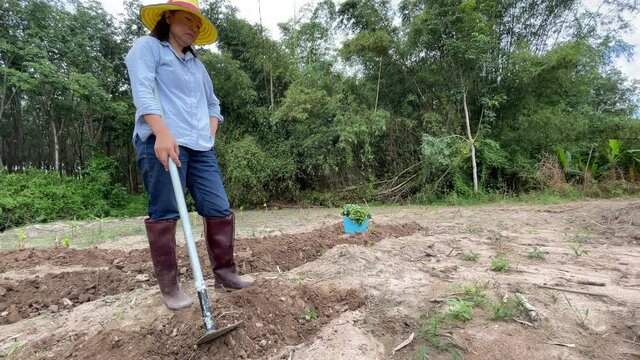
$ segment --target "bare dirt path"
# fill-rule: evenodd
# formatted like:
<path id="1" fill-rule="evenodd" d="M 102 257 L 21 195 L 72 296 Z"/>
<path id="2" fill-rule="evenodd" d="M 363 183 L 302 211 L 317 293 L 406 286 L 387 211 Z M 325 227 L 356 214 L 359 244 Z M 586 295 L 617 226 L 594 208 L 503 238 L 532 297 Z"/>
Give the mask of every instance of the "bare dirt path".
<path id="1" fill-rule="evenodd" d="M 44 248 L 2 252 L 0 267 L 0 357 L 27 359 L 114 359 L 455 359 L 636 359 L 640 357 L 640 200 L 599 200 L 550 205 L 495 205 L 455 208 L 386 207 L 374 209 L 374 220 L 366 235 L 349 236 L 342 234 L 336 209 L 270 211 L 242 214 L 236 255 L 241 272 L 258 280 L 253 288 L 233 293 L 209 293 L 220 325 L 244 319 L 244 323 L 229 336 L 196 349 L 192 344 L 202 331 L 198 307 L 172 314 L 162 306 L 144 242 L 131 240 L 137 233 L 96 244 L 100 248 Z M 522 294 L 536 310 L 541 320 L 539 327 L 519 306 L 515 294 Z M 185 249 L 181 253 L 183 287 L 193 294 Z M 205 276 L 210 277 L 204 250 L 199 243 Z M 413 334 L 412 341 L 393 353 L 393 349 Z M 49 236 L 43 226 L 38 224 L 39 238 Z M 51 231 L 61 231 L 58 224 Z"/>

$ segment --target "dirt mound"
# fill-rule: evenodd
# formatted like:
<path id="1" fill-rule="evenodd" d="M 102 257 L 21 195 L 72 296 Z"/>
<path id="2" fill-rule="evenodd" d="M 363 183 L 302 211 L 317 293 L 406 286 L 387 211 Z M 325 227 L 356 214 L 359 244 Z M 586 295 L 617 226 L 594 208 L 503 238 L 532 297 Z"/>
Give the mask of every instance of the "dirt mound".
<path id="1" fill-rule="evenodd" d="M 64 272 L 53 274 L 36 275 L 32 278 L 21 281 L 0 280 L 0 292 L 5 294 L 0 301 L 0 312 L 8 311 L 10 316 L 0 318 L 0 325 L 17 321 L 25 318 L 48 313 L 55 313 L 104 296 L 130 291 L 136 288 L 147 288 L 151 285 L 155 285 L 155 279 L 145 275 L 141 278 L 136 278 L 137 275 L 114 269 L 106 270 L 86 270 L 71 272 Z"/>
<path id="2" fill-rule="evenodd" d="M 79 265 L 85 265 L 95 267 L 107 266 L 112 264 L 115 259 L 119 258 L 126 257 L 126 253 L 119 251 L 96 249 L 90 249 L 80 250 L 64 247 L 56 247 L 58 248 L 40 249 L 22 249 L 3 253 L 0 259 L 0 273 L 9 270 L 31 268 L 36 265 L 41 265 L 46 264 L 58 266 Z"/>
<path id="3" fill-rule="evenodd" d="M 8 311 L 8 315 L 0 318 L 0 325 L 15 322 L 21 319 L 72 308 L 83 303 L 107 296 L 157 285 L 147 249 L 125 252 L 114 250 L 107 251 L 94 249 L 80 250 L 65 248 L 46 249 L 35 250 L 29 249 L 10 252 L 1 261 L 0 265 L 10 269 L 27 269 L 35 264 L 59 267 L 78 265 L 97 267 L 90 270 L 35 274 L 29 279 L 0 279 L 0 293 L 6 294 L 0 299 L 0 312 Z M 414 223 L 400 225 L 383 225 L 373 224 L 366 234 L 352 235 L 344 235 L 341 226 L 337 224 L 307 233 L 260 238 L 238 239 L 236 245 L 237 259 L 240 273 L 268 272 L 285 271 L 316 259 L 326 251 L 340 244 L 371 245 L 385 238 L 405 236 L 420 231 L 421 227 Z M 190 284 L 192 277 L 186 248 L 180 246 L 179 250 L 181 280 Z M 210 279 L 213 275 L 206 254 L 205 244 L 199 241 L 198 246 L 205 277 Z"/>
<path id="4" fill-rule="evenodd" d="M 307 285 L 285 284 L 264 280 L 245 290 L 222 295 L 212 306 L 216 310 L 217 324 L 220 327 L 243 320 L 243 324 L 223 339 L 194 348 L 194 343 L 203 333 L 201 316 L 197 306 L 156 320 L 152 327 L 134 331 L 119 329 L 102 330 L 93 336 L 80 339 L 70 348 L 62 349 L 54 354 L 53 358 L 86 359 L 231 359 L 242 358 L 262 359 L 275 354 L 282 346 L 298 344 L 312 338 L 326 324 L 344 312 L 359 309 L 365 302 L 355 290 L 339 290 L 324 292 Z M 65 339 L 49 338 L 33 346 L 30 352 L 35 354 L 44 349 L 52 349 Z"/>
<path id="5" fill-rule="evenodd" d="M 255 239 L 239 239 L 237 243 L 237 261 L 242 271 L 247 273 L 268 271 L 272 272 L 280 270 L 286 271 L 316 259 L 321 256 L 328 250 L 338 245 L 372 245 L 383 239 L 408 236 L 424 229 L 415 222 L 398 225 L 386 225 L 371 223 L 370 227 L 365 234 L 348 235 L 343 232 L 342 225 L 338 224 L 308 233 Z"/>

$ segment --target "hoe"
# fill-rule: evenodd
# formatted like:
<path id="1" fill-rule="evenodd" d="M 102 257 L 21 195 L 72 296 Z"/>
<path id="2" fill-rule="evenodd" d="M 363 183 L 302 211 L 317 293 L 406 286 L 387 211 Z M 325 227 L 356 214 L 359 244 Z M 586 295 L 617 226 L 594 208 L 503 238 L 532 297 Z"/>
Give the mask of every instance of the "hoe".
<path id="1" fill-rule="evenodd" d="M 178 172 L 177 167 L 171 158 L 169 158 L 169 167 L 171 179 L 178 207 L 187 246 L 192 272 L 199 301 L 205 330 L 205 334 L 196 341 L 196 345 L 200 345 L 213 340 L 235 329 L 241 322 L 230 325 L 220 329 L 216 328 L 213 318 L 206 288 L 194 239 L 193 238 L 191 225 Z"/>

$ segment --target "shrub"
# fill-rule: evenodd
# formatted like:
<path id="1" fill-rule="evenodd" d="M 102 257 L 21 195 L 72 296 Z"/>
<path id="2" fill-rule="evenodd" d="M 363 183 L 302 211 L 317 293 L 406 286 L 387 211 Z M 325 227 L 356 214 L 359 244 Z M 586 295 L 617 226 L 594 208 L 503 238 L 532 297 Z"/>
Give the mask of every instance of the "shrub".
<path id="1" fill-rule="evenodd" d="M 0 231 L 30 223 L 46 222 L 65 219 L 86 219 L 112 216 L 124 213 L 131 216 L 144 214 L 146 207 L 142 201 L 134 200 L 135 207 L 130 204 L 132 198 L 140 198 L 130 196 L 123 187 L 112 183 L 111 177 L 115 169 L 115 162 L 105 156 L 96 156 L 86 172 L 79 178 L 60 176 L 56 173 L 39 170 L 29 170 L 23 173 L 16 173 L 0 172 Z"/>

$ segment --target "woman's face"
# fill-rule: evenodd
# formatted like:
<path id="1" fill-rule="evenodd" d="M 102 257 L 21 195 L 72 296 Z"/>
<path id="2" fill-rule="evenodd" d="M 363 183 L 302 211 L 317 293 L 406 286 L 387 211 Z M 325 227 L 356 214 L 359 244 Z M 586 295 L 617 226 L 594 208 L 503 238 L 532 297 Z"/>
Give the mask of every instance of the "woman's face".
<path id="1" fill-rule="evenodd" d="M 189 12 L 180 10 L 178 11 L 166 13 L 166 19 L 170 27 L 169 41 L 175 41 L 175 43 L 181 47 L 186 47 L 192 44 L 198 36 L 202 25 L 201 21 L 199 17 Z"/>

